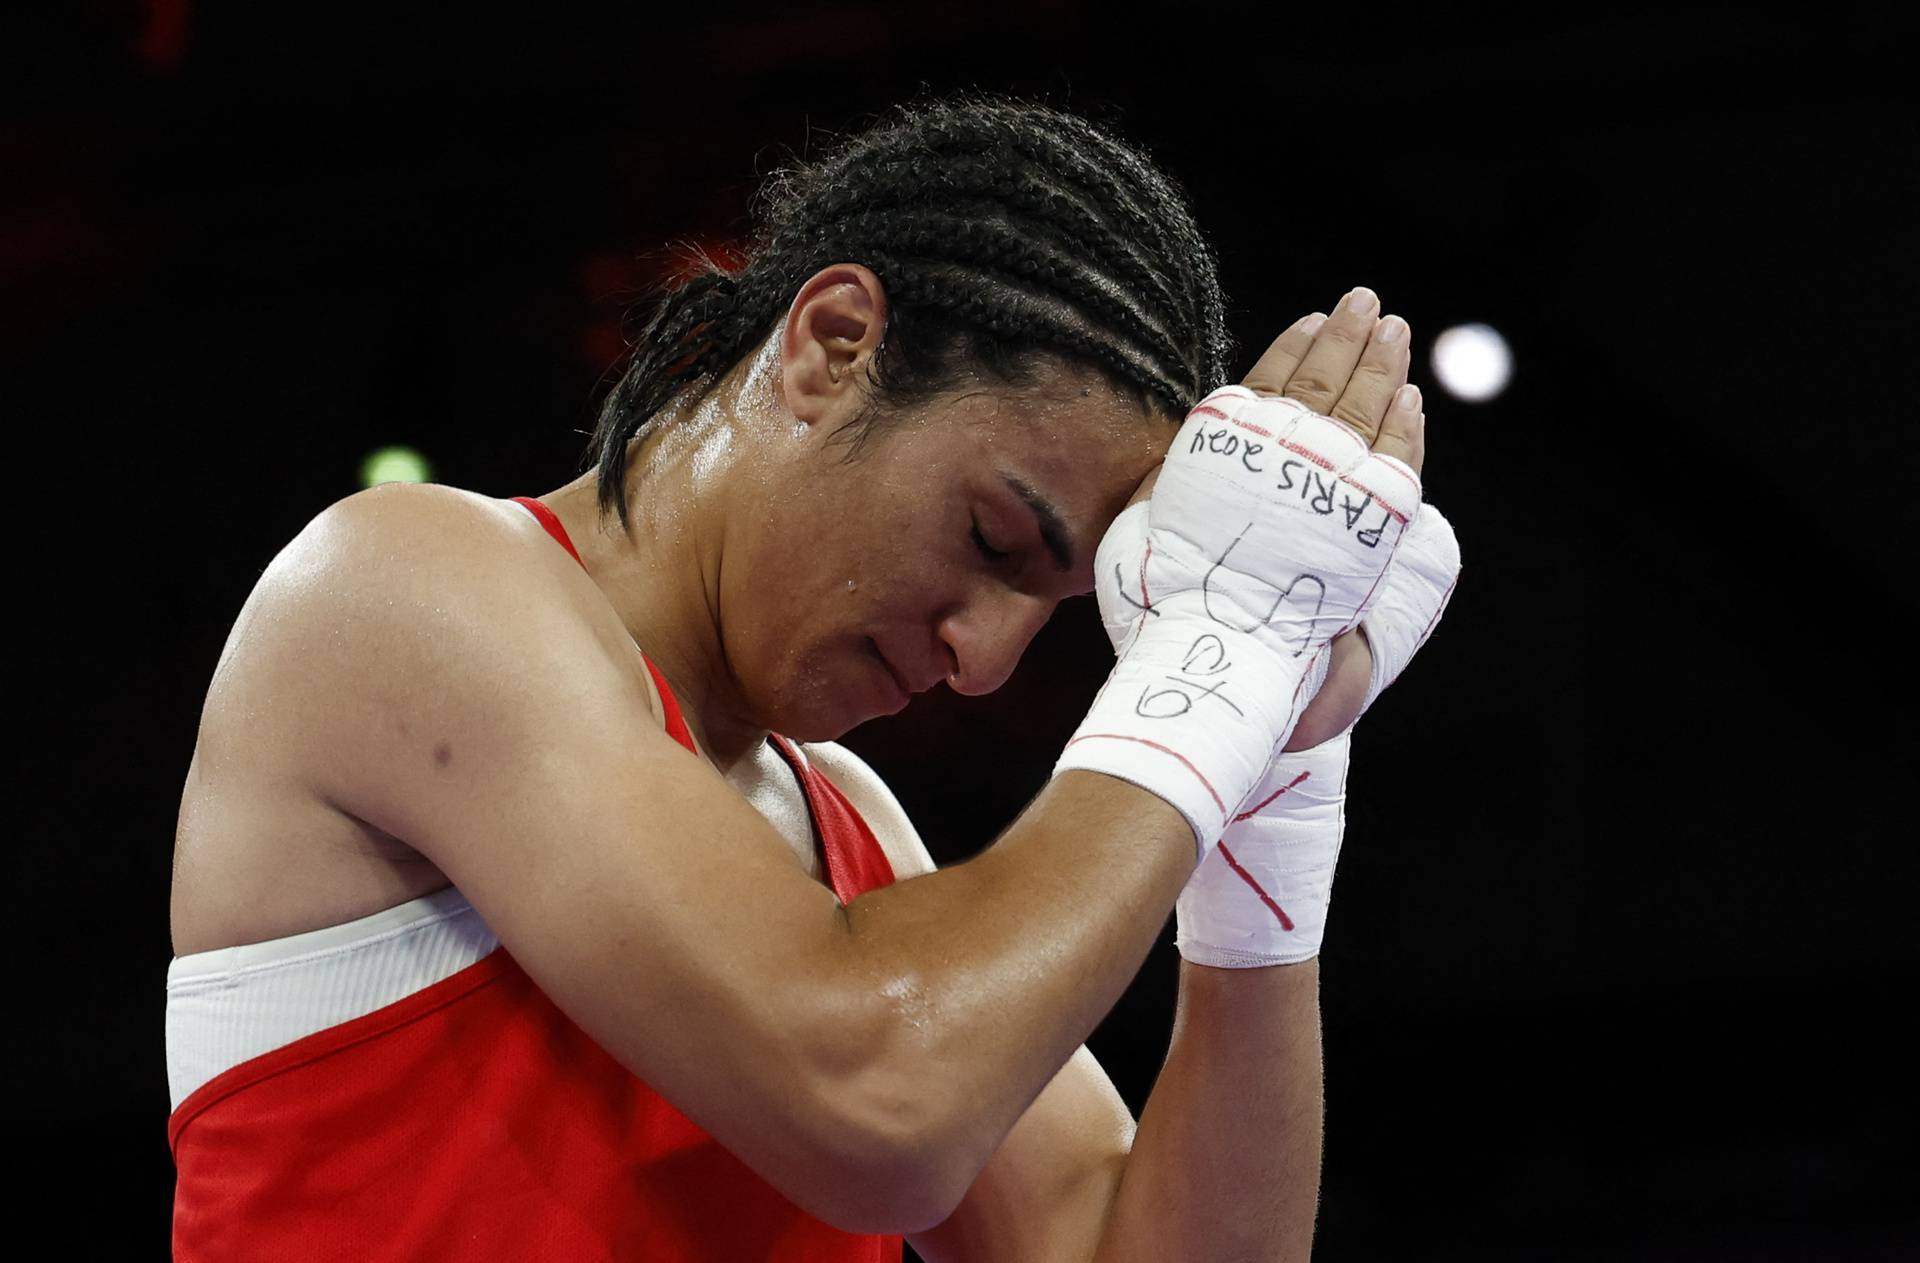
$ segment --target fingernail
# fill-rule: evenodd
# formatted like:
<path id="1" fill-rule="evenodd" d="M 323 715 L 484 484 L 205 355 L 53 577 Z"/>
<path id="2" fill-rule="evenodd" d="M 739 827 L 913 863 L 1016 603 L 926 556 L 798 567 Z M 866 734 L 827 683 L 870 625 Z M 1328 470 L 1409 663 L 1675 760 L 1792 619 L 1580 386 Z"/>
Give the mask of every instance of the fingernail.
<path id="1" fill-rule="evenodd" d="M 1379 339 L 1383 344 L 1398 344 L 1404 337 L 1408 327 L 1404 321 L 1397 316 L 1389 316 L 1382 321 Z"/>
<path id="2" fill-rule="evenodd" d="M 1327 316 L 1316 313 L 1303 322 L 1303 331 L 1310 337 L 1316 334 L 1326 322 Z"/>
<path id="3" fill-rule="evenodd" d="M 1355 287 L 1344 299 L 1343 306 L 1350 314 L 1361 315 L 1369 315 L 1378 308 L 1378 298 L 1368 287 Z"/>
<path id="4" fill-rule="evenodd" d="M 1396 405 L 1405 410 L 1419 410 L 1421 402 L 1421 393 L 1418 387 L 1410 383 L 1400 388 L 1396 400 Z"/>

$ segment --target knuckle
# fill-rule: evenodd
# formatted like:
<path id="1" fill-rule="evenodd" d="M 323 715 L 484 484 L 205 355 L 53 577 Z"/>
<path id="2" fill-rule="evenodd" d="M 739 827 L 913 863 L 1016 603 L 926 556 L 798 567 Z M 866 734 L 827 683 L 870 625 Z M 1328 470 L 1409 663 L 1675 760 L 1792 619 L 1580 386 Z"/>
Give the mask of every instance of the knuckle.
<path id="1" fill-rule="evenodd" d="M 1329 415 L 1358 431 L 1364 436 L 1374 435 L 1379 429 L 1378 424 L 1360 409 L 1338 406 Z"/>
<path id="2" fill-rule="evenodd" d="M 1303 369 L 1288 382 L 1284 391 L 1285 396 L 1312 408 L 1316 402 L 1331 398 L 1335 392 L 1334 386 L 1326 377 L 1315 371 Z"/>
<path id="3" fill-rule="evenodd" d="M 1366 409 L 1379 415 L 1389 411 L 1398 385 L 1395 375 L 1374 366 L 1363 365 L 1350 380 L 1345 394 L 1353 406 Z"/>

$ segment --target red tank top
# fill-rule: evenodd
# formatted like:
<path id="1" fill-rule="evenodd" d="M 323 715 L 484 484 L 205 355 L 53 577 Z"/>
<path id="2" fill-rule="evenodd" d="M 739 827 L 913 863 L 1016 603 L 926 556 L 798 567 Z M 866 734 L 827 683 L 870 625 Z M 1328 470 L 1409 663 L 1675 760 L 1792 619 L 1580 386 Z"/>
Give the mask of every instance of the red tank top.
<path id="1" fill-rule="evenodd" d="M 846 1234 L 803 1212 L 604 1051 L 558 1009 L 501 946 L 471 966 L 383 1008 L 231 1067 L 186 1097 L 168 1121 L 177 1174 L 172 1250 L 176 1260 L 700 1260 L 861 1263 L 902 1259 L 901 1236 Z M 863 820 L 835 787 L 776 736 L 772 741 L 803 783 L 829 883 L 842 903 L 894 879 L 890 864 Z M 650 662 L 673 736 L 691 750 L 694 744 L 666 682 Z M 537 501 L 515 496 L 577 558 L 560 522 Z"/>

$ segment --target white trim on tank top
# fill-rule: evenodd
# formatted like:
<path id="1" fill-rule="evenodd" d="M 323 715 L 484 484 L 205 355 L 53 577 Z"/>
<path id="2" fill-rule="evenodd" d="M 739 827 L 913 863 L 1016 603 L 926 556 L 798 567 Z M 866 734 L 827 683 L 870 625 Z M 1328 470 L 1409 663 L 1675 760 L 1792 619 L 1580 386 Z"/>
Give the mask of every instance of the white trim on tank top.
<path id="1" fill-rule="evenodd" d="M 275 1049 L 385 1007 L 438 982 L 481 960 L 499 946 L 499 939 L 460 892 L 452 886 L 356 920 L 282 938 L 177 957 L 169 965 L 166 988 L 166 1053 L 171 1109 L 217 1075 Z"/>

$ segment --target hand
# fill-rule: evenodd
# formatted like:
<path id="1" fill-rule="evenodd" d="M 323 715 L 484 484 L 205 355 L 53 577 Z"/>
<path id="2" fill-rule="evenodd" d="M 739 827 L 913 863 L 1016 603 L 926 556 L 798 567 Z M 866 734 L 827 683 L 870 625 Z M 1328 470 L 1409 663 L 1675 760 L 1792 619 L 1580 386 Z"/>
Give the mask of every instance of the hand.
<path id="1" fill-rule="evenodd" d="M 1410 326 L 1397 315 L 1381 320 L 1361 309 L 1378 308 L 1370 290 L 1354 290 L 1330 318 L 1318 312 L 1301 318 L 1280 335 L 1242 382 L 1259 393 L 1290 397 L 1315 411 L 1346 421 L 1373 442 L 1380 436 L 1395 393 L 1406 385 L 1411 356 Z M 1375 663 L 1364 634 L 1357 628 L 1334 637 L 1326 675 L 1285 745 L 1288 752 L 1314 747 L 1351 727 L 1371 697 L 1369 686 Z M 1418 472 L 1424 461 L 1424 413 L 1418 414 L 1418 426 L 1410 435 L 1397 426 L 1390 448 Z M 1129 500 L 1129 507 L 1149 498 L 1161 472 L 1156 465 Z M 1413 408 L 1419 409 L 1418 387 L 1413 387 Z M 1391 343 L 1381 336 L 1390 331 L 1398 335 Z"/>
<path id="2" fill-rule="evenodd" d="M 1177 902 L 1177 949 L 1191 962 L 1218 968 L 1246 968 L 1295 963 L 1317 956 L 1324 932 L 1335 865 L 1341 844 L 1351 727 L 1381 690 L 1399 674 L 1438 622 L 1459 573 L 1459 551 L 1450 526 L 1433 506 L 1422 504 L 1383 579 L 1381 595 L 1357 631 L 1335 643 L 1350 648 L 1344 660 L 1337 652 L 1327 680 L 1244 809 L 1233 816 L 1216 848 L 1197 869 Z M 1381 354 L 1371 387 L 1349 402 L 1358 373 L 1352 374 L 1337 406 L 1347 408 L 1341 417 L 1364 433 L 1382 434 L 1391 406 L 1381 407 L 1405 381 L 1405 340 L 1379 344 L 1377 324 L 1362 354 L 1325 360 L 1337 374 L 1344 364 L 1364 367 L 1377 344 L 1400 352 L 1397 378 L 1392 354 Z M 1327 391 L 1312 380 L 1321 369 L 1311 316 L 1280 337 L 1248 378 L 1324 401 Z M 1408 461 L 1417 468 L 1423 454 L 1423 416 Z"/>
<path id="3" fill-rule="evenodd" d="M 1241 383 L 1259 394 L 1286 396 L 1321 414 L 1336 417 L 1357 429 L 1372 446 L 1382 431 L 1394 394 L 1407 384 L 1410 361 L 1410 326 L 1399 316 L 1376 319 L 1377 299 L 1371 290 L 1359 286 L 1344 299 L 1331 318 L 1317 311 L 1296 321 L 1273 342 Z M 1397 425 L 1386 450 L 1420 472 L 1424 457 L 1424 421 L 1418 387 L 1413 387 L 1411 400 L 1418 423 L 1410 434 Z M 1156 465 L 1129 500 L 1129 506 L 1149 497 L 1161 471 Z"/>
<path id="4" fill-rule="evenodd" d="M 1419 389 L 1406 385 L 1410 362 L 1410 326 L 1398 315 L 1377 319 L 1378 300 L 1371 290 L 1360 286 L 1346 296 L 1330 318 L 1316 313 L 1295 322 L 1272 343 L 1242 383 L 1258 393 L 1285 396 L 1320 414 L 1334 417 L 1356 428 L 1374 451 L 1398 457 L 1419 474 L 1424 460 L 1424 420 Z"/>
<path id="5" fill-rule="evenodd" d="M 1376 448 L 1396 392 L 1406 387 L 1411 357 L 1411 328 L 1401 317 L 1390 315 L 1381 321 L 1362 309 L 1378 307 L 1372 292 L 1362 287 L 1351 292 L 1329 320 L 1318 313 L 1302 318 L 1277 338 L 1242 383 L 1259 392 L 1281 394 L 1355 426 Z M 1335 639 L 1327 676 L 1285 747 L 1292 752 L 1318 745 L 1356 722 L 1367 699 L 1374 658 L 1358 628 Z M 1418 387 L 1410 387 L 1412 408 L 1417 414 L 1417 426 L 1388 435 L 1391 450 L 1420 474 L 1424 460 L 1424 419 Z"/>
<path id="6" fill-rule="evenodd" d="M 1097 565 L 1125 582 L 1101 582 L 1102 613 L 1121 659 L 1080 731 L 1055 769 L 1084 768 L 1140 783 L 1174 804 L 1193 826 L 1202 856 L 1293 730 L 1335 635 L 1358 624 L 1380 589 L 1382 576 L 1419 504 L 1418 407 L 1378 390 L 1380 365 L 1405 377 L 1404 337 L 1372 347 L 1363 335 L 1349 354 L 1328 337 L 1329 352 L 1301 321 L 1299 338 L 1276 345 L 1251 380 L 1268 385 L 1277 365 L 1301 377 L 1299 394 L 1364 418 L 1366 430 L 1290 396 L 1226 386 L 1204 398 L 1185 420 L 1146 502 L 1125 510 L 1103 541 Z M 1355 380 L 1339 400 L 1321 402 L 1312 384 L 1331 370 Z M 1347 304 L 1330 328 L 1356 324 L 1371 333 L 1373 301 Z M 1403 335 L 1405 322 L 1387 321 L 1383 328 Z M 1155 773 L 1155 762 L 1179 769 L 1168 776 Z"/>

